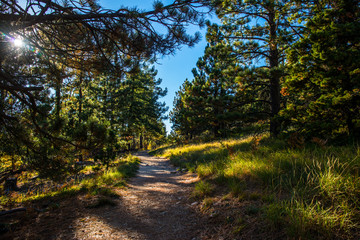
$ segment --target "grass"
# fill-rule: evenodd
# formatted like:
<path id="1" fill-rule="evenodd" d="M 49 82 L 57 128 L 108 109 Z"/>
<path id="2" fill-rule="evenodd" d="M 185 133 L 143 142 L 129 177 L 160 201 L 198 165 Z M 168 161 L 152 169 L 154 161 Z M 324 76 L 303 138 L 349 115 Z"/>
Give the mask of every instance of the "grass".
<path id="1" fill-rule="evenodd" d="M 112 168 L 104 172 L 98 176 L 94 178 L 86 179 L 81 182 L 81 188 L 91 192 L 95 193 L 104 187 L 121 187 L 126 185 L 126 179 L 135 176 L 137 169 L 138 171 L 138 166 L 140 162 L 138 158 L 129 155 L 126 159 L 118 164 L 118 166 Z"/>
<path id="2" fill-rule="evenodd" d="M 277 229 L 279 225 L 288 238 L 315 239 L 337 238 L 342 239 L 356 238 L 360 236 L 360 180 L 359 176 L 360 164 L 360 146 L 341 146 L 343 147 L 310 145 L 299 149 L 290 148 L 285 140 L 272 139 L 263 135 L 260 140 L 251 137 L 238 140 L 230 140 L 201 144 L 187 145 L 182 147 L 163 149 L 158 152 L 164 157 L 169 157 L 173 164 L 197 173 L 202 180 L 195 186 L 194 197 L 208 197 L 213 191 L 213 184 L 222 189 L 226 189 L 227 193 L 244 201 L 256 201 L 261 203 L 261 208 L 250 205 L 246 211 L 251 214 L 256 213 L 265 221 L 272 230 Z"/>
<path id="3" fill-rule="evenodd" d="M 124 187 L 128 178 L 135 176 L 139 166 L 140 160 L 136 157 L 130 155 L 125 158 L 121 159 L 114 163 L 110 169 L 106 171 L 101 171 L 101 169 L 97 169 L 96 173 L 93 177 L 87 178 L 79 182 L 72 182 L 68 184 L 63 184 L 60 188 L 54 189 L 48 189 L 42 193 L 35 192 L 24 194 L 14 192 L 10 195 L 6 195 L 0 196 L 0 204 L 9 208 L 29 202 L 40 201 L 48 199 L 59 199 L 73 196 L 82 192 L 91 195 L 99 195 L 113 198 L 118 197 L 117 193 L 112 189 L 115 187 Z M 84 171 L 91 172 L 91 170 L 88 166 Z"/>
<path id="4" fill-rule="evenodd" d="M 196 183 L 193 193 L 193 197 L 198 198 L 202 198 L 209 195 L 214 191 L 214 187 L 208 182 L 204 181 L 200 181 Z"/>
<path id="5" fill-rule="evenodd" d="M 152 155 L 159 155 L 165 153 L 163 152 L 169 149 L 174 148 L 176 147 L 173 145 L 164 145 L 162 146 L 161 146 L 156 149 L 149 151 L 149 154 Z"/>

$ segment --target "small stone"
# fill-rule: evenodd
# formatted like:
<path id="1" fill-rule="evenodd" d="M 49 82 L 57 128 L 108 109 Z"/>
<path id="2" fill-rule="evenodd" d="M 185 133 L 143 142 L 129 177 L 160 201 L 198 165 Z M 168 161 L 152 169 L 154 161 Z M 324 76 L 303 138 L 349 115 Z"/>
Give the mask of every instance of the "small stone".
<path id="1" fill-rule="evenodd" d="M 216 216 L 217 216 L 217 211 L 215 211 L 210 214 L 210 218 L 212 218 Z"/>

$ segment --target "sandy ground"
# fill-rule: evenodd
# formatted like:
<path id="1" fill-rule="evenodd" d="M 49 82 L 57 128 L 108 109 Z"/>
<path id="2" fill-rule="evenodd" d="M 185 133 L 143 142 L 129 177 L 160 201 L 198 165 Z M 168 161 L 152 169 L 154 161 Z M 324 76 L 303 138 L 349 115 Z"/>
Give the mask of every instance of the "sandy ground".
<path id="1" fill-rule="evenodd" d="M 1 239 L 82 239 L 86 240 L 97 239 L 147 239 L 152 240 L 173 239 L 192 240 L 209 239 L 204 234 L 204 230 L 209 228 L 206 220 L 196 213 L 196 202 L 189 198 L 193 185 L 198 179 L 194 174 L 178 172 L 165 158 L 151 157 L 145 152 L 141 152 L 136 155 L 141 159 L 141 165 L 137 176 L 130 181 L 127 189 L 116 189 L 121 198 L 114 200 L 117 206 L 108 206 L 92 209 L 85 208 L 88 199 L 82 195 L 57 203 L 48 203 L 56 206 L 53 210 L 38 214 L 26 214 L 26 218 L 20 227 L 8 234 L 0 236 Z"/>

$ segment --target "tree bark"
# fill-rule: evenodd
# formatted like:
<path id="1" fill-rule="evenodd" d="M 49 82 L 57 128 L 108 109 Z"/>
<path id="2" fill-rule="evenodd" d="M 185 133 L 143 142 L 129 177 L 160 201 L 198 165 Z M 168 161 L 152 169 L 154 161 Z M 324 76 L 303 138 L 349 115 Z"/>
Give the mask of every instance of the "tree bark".
<path id="1" fill-rule="evenodd" d="M 0 212 L 0 216 L 2 216 L 14 213 L 17 212 L 24 211 L 28 210 L 25 208 L 15 208 L 17 209 L 13 209 L 6 211 L 2 211 Z"/>
<path id="2" fill-rule="evenodd" d="M 276 23 L 275 16 L 275 11 L 270 11 L 269 14 L 270 36 L 270 43 L 269 41 L 270 49 L 269 55 L 270 73 L 270 88 L 271 108 L 270 131 L 271 136 L 275 137 L 279 134 L 280 130 L 280 123 L 277 117 L 280 110 L 280 75 L 276 69 L 279 65 L 279 53 L 276 41 L 277 37 Z"/>
<path id="3" fill-rule="evenodd" d="M 140 133 L 140 149 L 143 149 L 143 133 Z"/>
<path id="4" fill-rule="evenodd" d="M 82 121 L 82 112 L 83 96 L 82 90 L 83 74 L 83 67 L 81 67 L 81 69 L 79 79 L 79 110 L 78 115 L 79 121 L 79 125 L 81 125 Z M 80 149 L 79 157 L 79 161 L 82 162 L 83 160 L 83 156 L 81 151 Z"/>

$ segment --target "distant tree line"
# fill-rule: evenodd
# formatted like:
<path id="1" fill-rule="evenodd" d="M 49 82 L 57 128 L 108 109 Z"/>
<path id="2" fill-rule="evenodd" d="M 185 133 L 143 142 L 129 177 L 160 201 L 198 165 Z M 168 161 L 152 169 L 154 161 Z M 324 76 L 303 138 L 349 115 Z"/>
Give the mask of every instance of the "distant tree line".
<path id="1" fill-rule="evenodd" d="M 268 131 L 275 137 L 282 133 L 296 132 L 305 137 L 318 137 L 326 139 L 345 138 L 360 138 L 360 2 L 355 0 L 286 1 L 268 0 L 251 0 L 247 1 L 229 0 L 216 0 L 212 2 L 221 24 L 208 24 L 208 31 L 206 37 L 208 43 L 203 57 L 198 60 L 196 67 L 193 71 L 194 77 L 191 81 L 186 80 L 177 93 L 171 115 L 175 135 L 189 140 L 197 136 L 215 138 L 232 136 L 247 132 L 254 133 L 261 131 Z"/>

